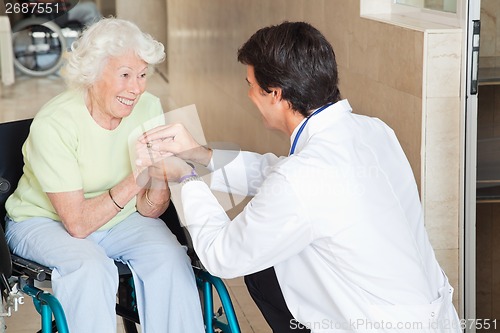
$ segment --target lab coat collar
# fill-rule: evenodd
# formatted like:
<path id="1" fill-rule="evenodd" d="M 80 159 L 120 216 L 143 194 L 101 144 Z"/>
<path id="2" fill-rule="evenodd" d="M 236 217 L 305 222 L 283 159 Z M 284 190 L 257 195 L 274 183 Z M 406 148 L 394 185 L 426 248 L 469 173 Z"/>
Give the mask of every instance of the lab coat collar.
<path id="1" fill-rule="evenodd" d="M 325 124 L 334 121 L 346 113 L 351 113 L 352 109 L 347 99 L 343 99 L 331 105 L 321 112 L 310 118 L 302 133 L 298 143 L 297 148 L 301 148 L 296 151 L 297 153 L 303 147 L 303 143 L 307 141 L 311 134 L 319 130 L 318 125 Z M 296 127 L 292 133 L 290 140 L 290 147 L 295 139 L 295 138 L 298 133 L 299 129 L 306 120 L 308 118 L 304 118 Z"/>

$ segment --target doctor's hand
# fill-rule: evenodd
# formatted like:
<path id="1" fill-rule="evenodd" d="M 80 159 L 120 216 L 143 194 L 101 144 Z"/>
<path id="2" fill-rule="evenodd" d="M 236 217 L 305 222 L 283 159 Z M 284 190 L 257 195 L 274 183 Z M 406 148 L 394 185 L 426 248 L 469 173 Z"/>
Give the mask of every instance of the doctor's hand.
<path id="1" fill-rule="evenodd" d="M 211 149 L 201 146 L 192 136 L 182 124 L 170 124 L 168 125 L 159 126 L 146 132 L 139 138 L 139 142 L 146 144 L 149 144 L 151 150 L 166 156 L 174 155 L 185 160 L 190 160 L 207 166 L 210 162 L 212 155 Z"/>

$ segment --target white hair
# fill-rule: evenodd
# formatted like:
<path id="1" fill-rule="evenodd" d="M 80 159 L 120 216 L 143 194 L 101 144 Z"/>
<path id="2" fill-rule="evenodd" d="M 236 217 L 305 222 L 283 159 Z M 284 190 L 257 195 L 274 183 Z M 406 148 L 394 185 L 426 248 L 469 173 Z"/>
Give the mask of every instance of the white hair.
<path id="1" fill-rule="evenodd" d="M 148 34 L 144 33 L 132 22 L 120 19 L 109 17 L 111 18 L 104 18 L 90 26 L 86 29 L 78 40 L 74 42 L 68 55 L 68 60 L 65 67 L 64 74 L 67 83 L 70 87 L 83 90 L 87 89 L 97 81 L 102 71 L 105 64 L 109 58 L 119 56 L 131 51 L 135 52 L 135 54 L 149 65 L 155 65 L 161 62 L 165 59 L 165 53 L 163 44 L 155 40 Z"/>

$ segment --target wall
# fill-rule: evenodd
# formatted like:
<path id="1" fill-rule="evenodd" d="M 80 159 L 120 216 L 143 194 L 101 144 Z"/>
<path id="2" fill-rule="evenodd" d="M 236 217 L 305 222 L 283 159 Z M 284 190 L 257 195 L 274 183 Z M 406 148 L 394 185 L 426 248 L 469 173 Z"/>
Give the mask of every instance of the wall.
<path id="1" fill-rule="evenodd" d="M 392 26 L 361 19 L 357 1 L 342 0 L 330 1 L 315 1 L 313 6 L 307 6 L 308 1 L 226 1 L 220 0 L 207 2 L 172 0 L 167 2 L 169 7 L 170 80 L 173 95 L 179 106 L 190 103 L 197 103 L 209 140 L 238 142 L 244 149 L 252 149 L 262 152 L 270 150 L 282 154 L 288 153 L 289 139 L 263 128 L 258 112 L 246 96 L 245 67 L 236 61 L 237 48 L 256 30 L 266 25 L 279 23 L 286 19 L 309 21 L 322 31 L 335 47 L 339 65 L 341 92 L 350 100 L 355 112 L 379 116 L 395 129 L 407 153 L 417 178 L 420 179 L 420 165 L 422 74 L 422 52 L 423 36 L 406 29 L 396 29 Z"/>
<path id="2" fill-rule="evenodd" d="M 422 157 L 421 192 L 424 209 L 426 228 L 439 261 L 456 291 L 454 298 L 457 306 L 462 286 L 458 283 L 463 281 L 460 277 L 463 259 L 460 258 L 459 249 L 463 212 L 461 180 L 461 172 L 463 144 L 463 137 L 461 133 L 462 124 L 462 114 L 460 86 L 460 78 L 462 62 L 462 49 L 461 44 L 463 37 L 462 33 L 459 29 L 441 30 L 430 29 L 424 32 L 423 101 L 422 110 L 423 114 L 422 131 Z"/>
<path id="3" fill-rule="evenodd" d="M 118 1 L 112 0 L 94 0 L 96 3 L 101 13 L 104 17 L 114 16 L 118 15 L 116 13 L 116 2 Z M 81 1 L 92 1 L 90 0 L 78 0 Z M 117 2 L 121 2 L 121 0 L 120 1 Z"/>
<path id="4" fill-rule="evenodd" d="M 380 118 L 394 129 L 410 162 L 420 189 L 425 211 L 426 226 L 438 259 L 458 292 L 459 263 L 460 147 L 459 137 L 461 112 L 460 99 L 461 32 L 457 30 L 447 31 L 416 29 L 376 21 L 360 17 L 360 2 L 352 0 L 277 0 L 273 1 L 219 0 L 204 1 L 186 0 L 166 0 L 168 17 L 168 72 L 173 108 L 196 103 L 208 142 L 219 141 L 236 143 L 243 149 L 287 155 L 290 138 L 264 128 L 258 111 L 248 98 L 245 67 L 236 61 L 237 49 L 259 28 L 287 20 L 303 20 L 311 23 L 324 33 L 336 51 L 339 68 L 341 92 L 350 102 L 355 112 Z"/>
<path id="5" fill-rule="evenodd" d="M 482 68 L 487 68 L 500 67 L 500 20 L 498 19 L 500 16 L 500 2 L 497 0 L 481 0 L 481 28 L 480 51 L 480 59 L 479 66 Z"/>
<path id="6" fill-rule="evenodd" d="M 142 2 L 139 7 L 136 0 L 120 0 L 116 2 L 116 15 L 117 17 L 135 22 L 141 30 L 153 36 L 157 40 L 163 43 L 166 49 L 168 47 L 167 42 L 167 5 L 166 1 L 150 0 Z M 163 75 L 167 75 L 168 69 L 168 61 L 166 61 L 159 65 L 158 64 L 158 69 Z"/>

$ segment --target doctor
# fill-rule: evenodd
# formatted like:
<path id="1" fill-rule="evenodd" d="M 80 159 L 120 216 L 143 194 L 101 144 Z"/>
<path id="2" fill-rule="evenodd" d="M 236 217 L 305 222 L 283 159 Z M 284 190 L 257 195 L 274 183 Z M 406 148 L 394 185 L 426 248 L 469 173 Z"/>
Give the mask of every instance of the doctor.
<path id="1" fill-rule="evenodd" d="M 353 113 L 347 100 L 341 99 L 335 55 L 331 45 L 318 30 L 304 22 L 286 22 L 258 30 L 238 51 L 238 60 L 246 66 L 250 98 L 258 108 L 267 127 L 281 131 L 290 136 L 291 147 L 288 157 L 254 153 L 213 150 L 200 146 L 181 125 L 166 125 L 147 132 L 140 141 L 156 156 L 169 156 L 168 180 L 180 182 L 185 220 L 196 251 L 204 265 L 212 274 L 225 278 L 244 276 L 250 293 L 274 332 L 427 332 L 460 332 L 459 320 L 452 303 L 453 290 L 436 259 L 425 230 L 418 190 L 408 161 L 393 131 L 380 120 Z M 234 191 L 254 196 L 243 211 L 231 221 L 210 190 L 227 190 L 226 182 Z M 201 163 L 214 170 L 210 188 L 182 158 Z M 149 155 L 136 160 L 139 165 L 150 165 Z"/>

